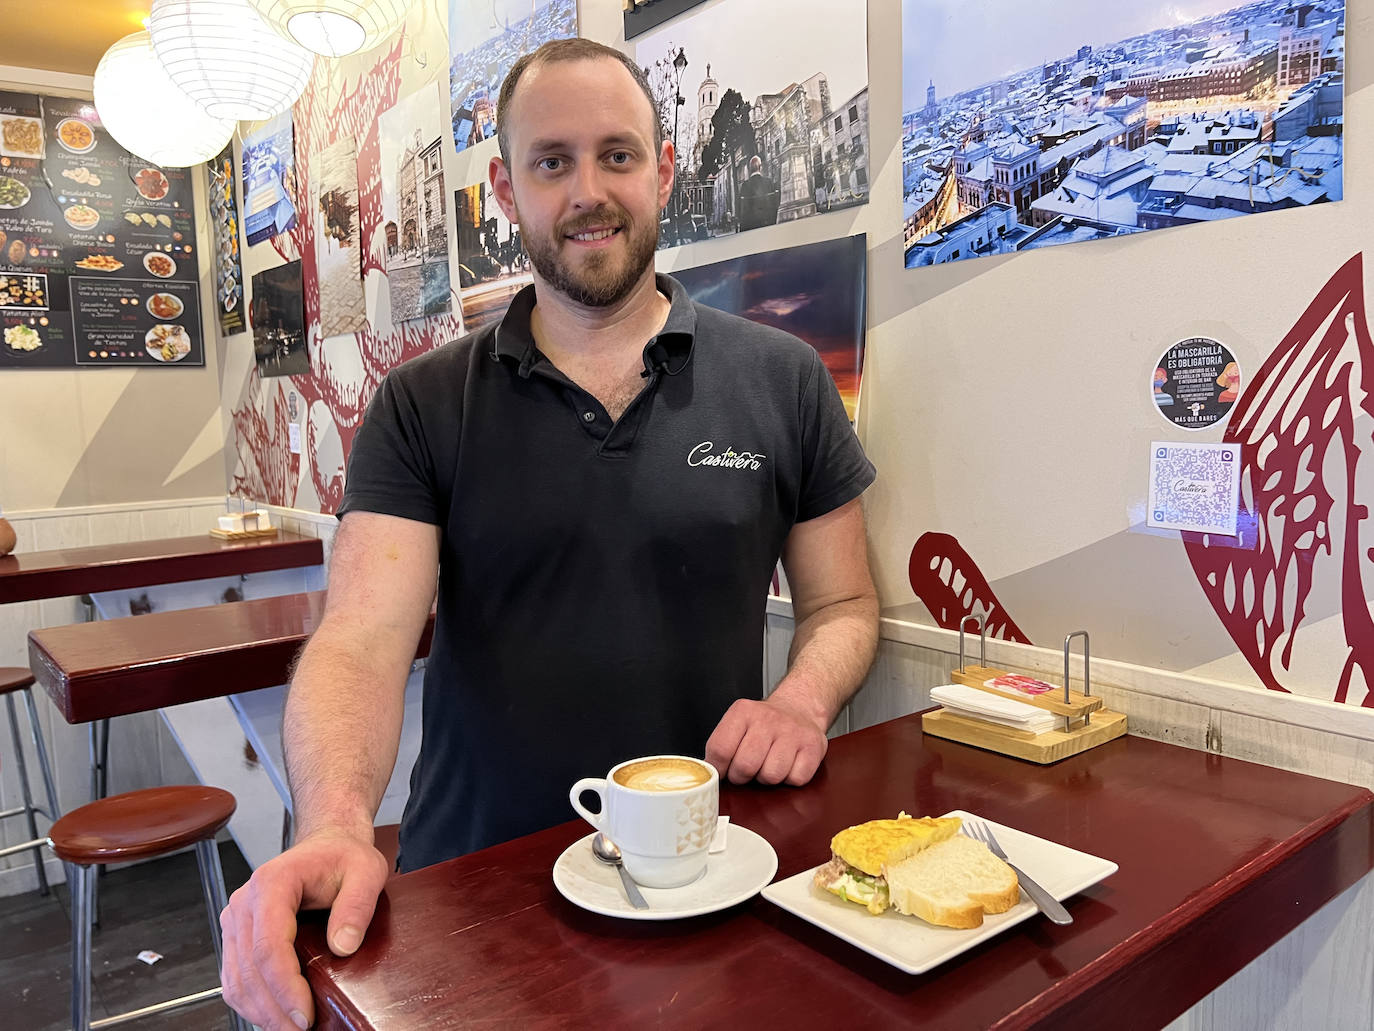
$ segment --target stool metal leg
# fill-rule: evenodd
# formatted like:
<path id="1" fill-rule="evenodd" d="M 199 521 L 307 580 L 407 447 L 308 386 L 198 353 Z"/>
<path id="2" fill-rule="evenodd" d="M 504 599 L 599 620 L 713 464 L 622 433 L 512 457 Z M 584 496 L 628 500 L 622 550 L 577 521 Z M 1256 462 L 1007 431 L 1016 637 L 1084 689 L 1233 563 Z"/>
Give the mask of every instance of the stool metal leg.
<path id="1" fill-rule="evenodd" d="M 227 905 L 227 896 L 218 849 L 213 838 L 196 842 L 195 848 L 200 877 L 218 970 L 223 968 L 222 941 L 219 915 Z M 249 1031 L 250 1026 L 244 1018 L 231 1009 L 231 1021 L 234 1031 Z"/>
<path id="2" fill-rule="evenodd" d="M 54 822 L 60 818 L 62 814 L 58 802 L 54 776 L 42 733 L 36 704 L 31 690 L 27 688 L 22 691 L 25 701 L 32 735 L 48 802 L 47 817 Z"/>
<path id="3" fill-rule="evenodd" d="M 20 784 L 24 815 L 27 823 L 29 840 L 38 841 L 38 833 L 32 794 L 29 784 L 27 769 L 14 700 L 12 694 L 5 694 L 5 700 L 15 752 L 15 760 Z M 42 847 L 36 844 L 33 849 L 34 868 L 38 879 L 40 894 L 44 896 L 49 895 L 49 887 L 44 866 L 44 859 Z"/>
<path id="4" fill-rule="evenodd" d="M 67 862 L 67 880 L 71 893 L 72 919 L 72 991 L 71 1002 L 72 1024 L 74 1031 L 89 1031 L 91 1007 L 91 887 L 95 872 L 93 868 Z"/>

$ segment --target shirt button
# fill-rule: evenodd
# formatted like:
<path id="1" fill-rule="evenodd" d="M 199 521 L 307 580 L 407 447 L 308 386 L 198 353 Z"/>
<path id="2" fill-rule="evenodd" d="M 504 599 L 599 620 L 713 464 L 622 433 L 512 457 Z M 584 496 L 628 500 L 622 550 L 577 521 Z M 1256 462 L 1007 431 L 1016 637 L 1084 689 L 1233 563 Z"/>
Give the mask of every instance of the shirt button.
<path id="1" fill-rule="evenodd" d="M 594 421 L 596 417 L 594 411 L 587 411 L 583 413 L 583 418 L 585 422 L 590 423 Z"/>

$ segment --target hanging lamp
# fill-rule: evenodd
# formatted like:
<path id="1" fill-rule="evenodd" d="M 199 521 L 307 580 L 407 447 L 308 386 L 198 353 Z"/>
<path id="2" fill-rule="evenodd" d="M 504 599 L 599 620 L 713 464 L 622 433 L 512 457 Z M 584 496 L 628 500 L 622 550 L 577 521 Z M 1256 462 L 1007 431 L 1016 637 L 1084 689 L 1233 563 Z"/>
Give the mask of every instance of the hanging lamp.
<path id="1" fill-rule="evenodd" d="M 309 50 L 327 57 L 336 58 L 375 47 L 400 27 L 414 0 L 250 0 L 263 19 L 287 37 Z"/>
<path id="2" fill-rule="evenodd" d="M 157 60 L 148 31 L 140 31 L 121 38 L 106 51 L 95 70 L 93 89 L 95 108 L 104 127 L 121 147 L 146 161 L 164 167 L 186 167 L 210 160 L 231 140 L 236 124 L 233 119 L 212 117 L 175 85 Z"/>
<path id="3" fill-rule="evenodd" d="M 147 24 L 155 53 L 171 80 L 213 117 L 255 121 L 269 118 L 291 107 L 309 82 L 315 55 L 280 35 L 259 16 L 248 0 L 154 0 Z"/>

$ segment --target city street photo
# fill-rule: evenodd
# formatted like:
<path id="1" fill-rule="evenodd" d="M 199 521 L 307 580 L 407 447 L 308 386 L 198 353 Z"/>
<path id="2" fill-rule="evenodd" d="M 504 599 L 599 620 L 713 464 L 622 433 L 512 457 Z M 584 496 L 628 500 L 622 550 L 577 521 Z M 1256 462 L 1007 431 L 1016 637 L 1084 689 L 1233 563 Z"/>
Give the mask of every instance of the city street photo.
<path id="1" fill-rule="evenodd" d="M 382 242 L 393 323 L 447 313 L 452 310 L 447 231 L 446 200 L 441 149 L 445 110 L 437 87 L 433 83 L 402 99 L 378 118 L 382 204 Z"/>
<path id="2" fill-rule="evenodd" d="M 1343 195 L 1345 0 L 1265 0 L 1234 6 L 1225 0 L 1203 0 L 1181 7 L 1161 0 L 1052 0 L 1031 6 L 1015 0 L 903 0 L 903 262 L 909 268 L 1340 201 Z"/>
<path id="3" fill-rule="evenodd" d="M 295 195 L 294 125 L 290 111 L 269 120 L 245 136 L 243 142 L 242 165 L 244 208 L 244 227 L 247 244 L 251 246 L 291 230 L 296 224 Z"/>
<path id="4" fill-rule="evenodd" d="M 361 267 L 356 146 L 353 138 L 346 137 L 320 152 L 314 161 L 319 230 L 316 234 L 316 257 L 320 289 L 320 333 L 323 338 L 364 329 L 367 325 Z"/>
<path id="5" fill-rule="evenodd" d="M 519 228 L 507 221 L 487 183 L 480 183 L 455 191 L 455 209 L 457 225 L 458 274 L 464 331 L 471 333 L 502 317 L 514 295 L 533 280 L 531 267 L 522 247 Z"/>
<path id="6" fill-rule="evenodd" d="M 310 365 L 304 330 L 302 263 L 299 259 L 256 274 L 252 277 L 252 300 L 250 306 L 250 318 L 256 364 L 261 377 L 302 375 L 309 373 Z"/>
<path id="7" fill-rule="evenodd" d="M 674 191 L 662 215 L 659 247 L 668 247 L 799 219 L 867 202 L 870 186 L 867 50 L 867 9 L 865 0 L 795 0 L 787 5 L 788 45 L 768 45 L 778 35 L 778 8 L 751 0 L 730 0 L 688 13 L 635 40 L 635 60 L 646 70 L 666 138 L 674 142 L 677 158 Z"/>

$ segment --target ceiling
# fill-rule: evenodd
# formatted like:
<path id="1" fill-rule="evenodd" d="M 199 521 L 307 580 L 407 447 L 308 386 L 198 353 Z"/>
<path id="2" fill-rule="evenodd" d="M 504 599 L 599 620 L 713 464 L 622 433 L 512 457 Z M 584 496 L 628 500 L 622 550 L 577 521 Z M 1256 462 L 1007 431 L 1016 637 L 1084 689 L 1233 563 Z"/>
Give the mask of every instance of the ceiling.
<path id="1" fill-rule="evenodd" d="M 151 0 L 60 0 L 61 16 L 56 16 L 53 3 L 30 3 L 22 5 L 22 12 L 7 19 L 0 37 L 0 64 L 86 75 L 92 75 L 101 56 L 112 43 L 129 33 L 140 31 L 151 6 Z"/>

